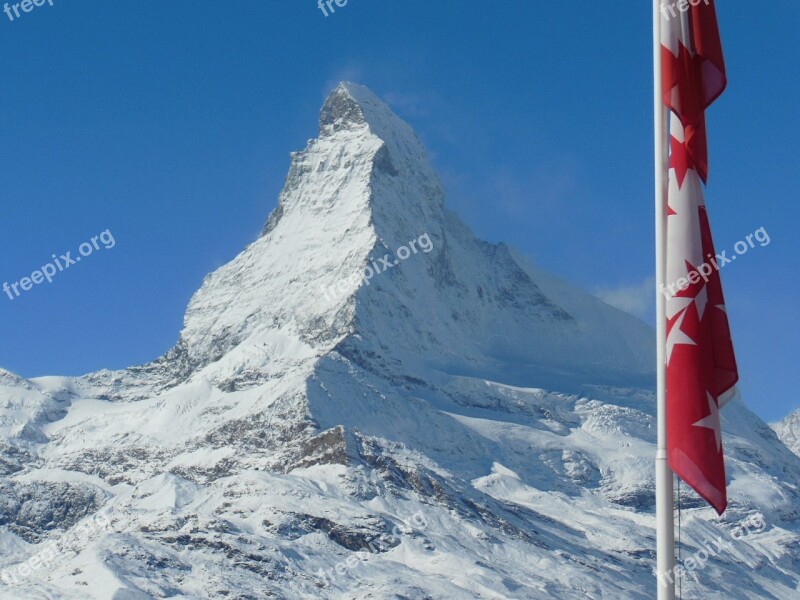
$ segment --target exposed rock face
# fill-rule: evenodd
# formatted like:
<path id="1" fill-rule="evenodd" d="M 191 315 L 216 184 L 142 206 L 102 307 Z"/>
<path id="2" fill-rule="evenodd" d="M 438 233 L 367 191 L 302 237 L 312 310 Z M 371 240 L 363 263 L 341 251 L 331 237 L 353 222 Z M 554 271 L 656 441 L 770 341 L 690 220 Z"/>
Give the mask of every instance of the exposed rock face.
<path id="1" fill-rule="evenodd" d="M 8 574 L 0 598 L 465 598 L 650 598 L 655 590 L 653 494 L 654 420 L 652 331 L 642 323 L 539 270 L 506 246 L 479 241 L 444 205 L 444 193 L 414 131 L 366 88 L 344 82 L 329 96 L 320 115 L 320 136 L 293 155 L 286 184 L 260 238 L 229 263 L 208 276 L 191 300 L 177 346 L 149 365 L 73 378 L 49 377 L 28 381 L 0 370 L 0 573 Z M 731 506 L 721 522 L 692 497 L 684 498 L 684 556 L 733 529 L 744 517 L 761 516 L 765 526 L 738 540 L 682 585 L 685 597 L 793 598 L 799 587 L 800 462 L 755 415 L 736 402 L 724 412 Z"/>

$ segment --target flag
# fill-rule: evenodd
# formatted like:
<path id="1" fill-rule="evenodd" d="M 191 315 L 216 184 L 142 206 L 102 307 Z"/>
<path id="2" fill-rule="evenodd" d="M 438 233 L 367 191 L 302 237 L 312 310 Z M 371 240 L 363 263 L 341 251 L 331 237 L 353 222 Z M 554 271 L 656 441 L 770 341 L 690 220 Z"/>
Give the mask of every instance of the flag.
<path id="1" fill-rule="evenodd" d="M 669 170 L 667 195 L 666 282 L 661 291 L 666 297 L 667 338 L 666 345 L 667 442 L 669 463 L 673 471 L 721 514 L 727 506 L 726 484 L 719 410 L 733 394 L 738 374 L 725 306 L 717 258 L 703 195 L 703 186 L 708 176 L 708 158 L 705 111 L 725 89 L 727 81 L 715 9 L 713 0 L 693 0 L 662 7 L 661 40 L 664 103 L 670 111 Z"/>

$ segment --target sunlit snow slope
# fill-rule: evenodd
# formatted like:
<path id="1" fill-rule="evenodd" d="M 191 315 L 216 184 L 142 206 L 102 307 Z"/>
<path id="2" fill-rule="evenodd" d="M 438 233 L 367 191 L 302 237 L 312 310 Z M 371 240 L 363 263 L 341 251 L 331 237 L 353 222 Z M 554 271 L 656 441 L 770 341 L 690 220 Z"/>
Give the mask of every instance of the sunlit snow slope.
<path id="1" fill-rule="evenodd" d="M 782 421 L 773 425 L 773 427 L 781 440 L 796 454 L 800 455 L 800 409 L 788 416 Z"/>

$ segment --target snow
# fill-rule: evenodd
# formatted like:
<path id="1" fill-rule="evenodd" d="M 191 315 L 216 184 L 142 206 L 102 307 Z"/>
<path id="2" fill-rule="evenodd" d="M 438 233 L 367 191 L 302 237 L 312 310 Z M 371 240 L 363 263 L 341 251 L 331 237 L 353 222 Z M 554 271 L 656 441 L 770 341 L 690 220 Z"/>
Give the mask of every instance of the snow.
<path id="1" fill-rule="evenodd" d="M 800 410 L 797 410 L 782 421 L 772 425 L 781 441 L 796 454 L 800 455 Z"/>

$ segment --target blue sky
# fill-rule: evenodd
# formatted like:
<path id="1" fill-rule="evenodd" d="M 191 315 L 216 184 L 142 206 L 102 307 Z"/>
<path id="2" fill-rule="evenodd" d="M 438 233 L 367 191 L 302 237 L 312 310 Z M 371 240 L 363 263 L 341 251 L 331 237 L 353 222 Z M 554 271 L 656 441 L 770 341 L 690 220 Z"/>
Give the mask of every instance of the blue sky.
<path id="1" fill-rule="evenodd" d="M 289 165 L 288 154 L 316 135 L 318 110 L 327 92 L 341 79 L 363 82 L 384 98 L 419 131 L 446 186 L 448 203 L 482 238 L 512 243 L 543 266 L 589 290 L 625 301 L 652 323 L 652 263 L 651 20 L 647 3 L 509 1 L 504 3 L 353 0 L 326 18 L 313 0 L 143 3 L 57 0 L 11 21 L 0 12 L 0 170 L 0 281 L 15 282 L 51 259 L 110 229 L 116 242 L 12 301 L 0 295 L 0 365 L 23 375 L 74 374 L 147 362 L 176 342 L 186 304 L 205 274 L 228 261 L 257 236 L 275 202 Z M 758 3 L 728 0 L 718 6 L 730 84 L 709 115 L 711 172 L 707 198 L 718 249 L 726 248 L 763 226 L 772 243 L 755 249 L 722 271 L 746 402 L 769 421 L 800 407 L 798 294 L 797 173 L 800 145 L 798 98 L 800 3 L 788 0 Z"/>

